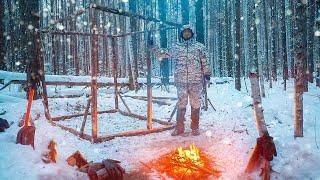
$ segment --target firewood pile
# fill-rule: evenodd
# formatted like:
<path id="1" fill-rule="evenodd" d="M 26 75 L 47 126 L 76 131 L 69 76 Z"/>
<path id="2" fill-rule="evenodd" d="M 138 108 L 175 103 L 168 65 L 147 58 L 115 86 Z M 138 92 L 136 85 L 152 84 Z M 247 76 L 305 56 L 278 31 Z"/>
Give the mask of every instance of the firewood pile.
<path id="1" fill-rule="evenodd" d="M 68 164 L 72 166 L 77 166 L 79 171 L 82 172 L 87 173 L 90 179 L 91 180 L 122 180 L 125 173 L 125 171 L 120 165 L 121 162 L 116 160 L 108 159 L 103 160 L 100 164 L 100 162 L 88 162 L 84 157 L 79 151 L 76 151 L 75 153 L 70 156 L 67 160 Z"/>

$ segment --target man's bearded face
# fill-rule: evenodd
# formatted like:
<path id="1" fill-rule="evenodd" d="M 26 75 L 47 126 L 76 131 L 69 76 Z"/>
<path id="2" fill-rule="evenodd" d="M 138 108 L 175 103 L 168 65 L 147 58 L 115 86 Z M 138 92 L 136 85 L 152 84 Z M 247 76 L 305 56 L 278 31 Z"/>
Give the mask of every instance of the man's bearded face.
<path id="1" fill-rule="evenodd" d="M 182 36 L 184 40 L 188 40 L 192 38 L 192 33 L 190 29 L 185 29 L 184 31 L 183 29 Z"/>

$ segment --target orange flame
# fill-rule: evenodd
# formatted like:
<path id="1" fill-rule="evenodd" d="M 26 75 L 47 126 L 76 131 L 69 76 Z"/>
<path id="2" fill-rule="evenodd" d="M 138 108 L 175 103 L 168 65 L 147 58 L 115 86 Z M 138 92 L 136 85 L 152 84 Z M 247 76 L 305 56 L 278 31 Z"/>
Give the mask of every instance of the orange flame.
<path id="1" fill-rule="evenodd" d="M 194 144 L 190 144 L 189 148 L 184 148 L 180 147 L 176 149 L 172 152 L 164 155 L 154 162 L 152 163 L 157 171 L 165 173 L 170 177 L 177 179 L 183 179 L 187 180 L 192 179 L 207 179 L 211 176 L 220 177 L 221 175 L 221 171 L 217 169 L 213 169 L 212 164 L 212 158 L 203 152 L 198 149 Z"/>
<path id="2" fill-rule="evenodd" d="M 176 157 L 178 161 L 182 163 L 189 162 L 193 163 L 194 164 L 199 166 L 203 166 L 203 163 L 201 161 L 199 151 L 197 147 L 193 144 L 191 144 L 190 147 L 190 149 L 185 149 L 185 150 L 181 147 L 180 147 L 177 149 L 178 153 L 178 157 Z"/>

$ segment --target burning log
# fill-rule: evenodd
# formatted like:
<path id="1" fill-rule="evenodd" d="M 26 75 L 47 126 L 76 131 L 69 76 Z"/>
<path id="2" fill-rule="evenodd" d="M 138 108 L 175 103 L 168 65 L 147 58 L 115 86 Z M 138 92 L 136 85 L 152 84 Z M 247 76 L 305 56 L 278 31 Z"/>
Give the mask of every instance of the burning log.
<path id="1" fill-rule="evenodd" d="M 51 140 L 48 146 L 48 152 L 44 153 L 42 156 L 42 161 L 46 163 L 50 163 L 52 162 L 56 163 L 57 157 L 58 156 L 57 153 L 57 145 L 55 141 Z"/>

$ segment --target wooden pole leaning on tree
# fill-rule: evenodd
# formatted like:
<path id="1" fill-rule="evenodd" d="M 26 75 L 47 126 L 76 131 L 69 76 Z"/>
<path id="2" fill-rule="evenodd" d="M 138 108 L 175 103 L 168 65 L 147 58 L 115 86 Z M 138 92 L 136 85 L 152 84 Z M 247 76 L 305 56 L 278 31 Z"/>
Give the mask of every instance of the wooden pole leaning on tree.
<path id="1" fill-rule="evenodd" d="M 262 106 L 262 102 L 260 92 L 259 78 L 257 74 L 258 73 L 250 73 L 249 78 L 250 76 L 251 87 L 252 91 L 253 105 L 254 113 L 256 121 L 256 125 L 259 133 L 260 138 L 257 138 L 257 143 L 252 153 L 245 171 L 246 173 L 250 173 L 252 172 L 259 167 L 263 168 L 262 169 L 261 176 L 262 174 L 264 180 L 269 180 L 270 178 L 271 166 L 269 162 L 273 160 L 273 156 L 277 156 L 276 148 L 272 137 L 270 136 L 269 135 L 264 118 Z"/>
<path id="2" fill-rule="evenodd" d="M 91 28 L 90 26 L 91 32 L 92 34 L 90 38 L 91 42 L 91 74 L 92 72 L 91 79 L 91 99 L 92 127 L 92 134 L 93 142 L 97 137 L 97 133 L 98 129 L 97 124 L 97 80 L 98 60 L 98 36 L 96 35 L 97 31 L 96 16 L 95 9 L 90 9 L 89 12 L 89 19 L 91 23 Z"/>

